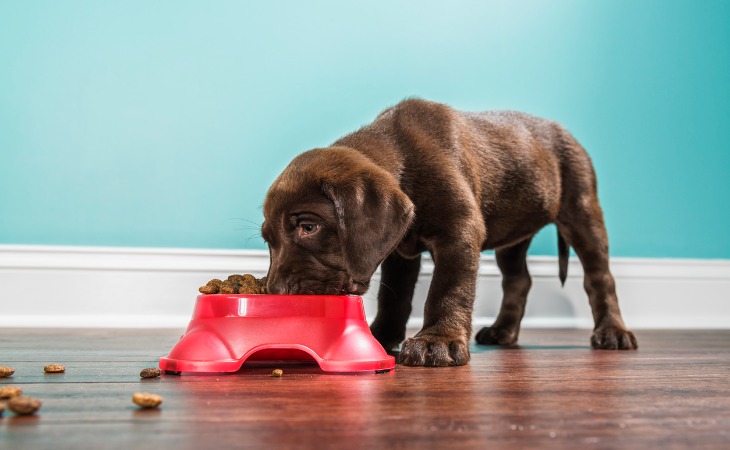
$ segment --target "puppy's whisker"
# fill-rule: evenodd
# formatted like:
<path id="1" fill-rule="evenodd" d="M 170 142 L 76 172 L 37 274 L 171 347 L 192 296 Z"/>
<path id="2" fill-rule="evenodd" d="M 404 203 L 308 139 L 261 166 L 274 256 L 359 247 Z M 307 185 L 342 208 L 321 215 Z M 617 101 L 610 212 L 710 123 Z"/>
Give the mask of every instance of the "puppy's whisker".
<path id="1" fill-rule="evenodd" d="M 381 281 L 379 281 L 379 285 L 388 289 L 393 295 L 393 296 L 397 296 L 396 292 L 389 286 Z"/>
<path id="2" fill-rule="evenodd" d="M 370 291 L 369 291 L 362 295 L 361 294 L 361 298 L 365 301 L 370 302 L 377 302 L 377 297 Z"/>
<path id="3" fill-rule="evenodd" d="M 259 233 L 255 233 L 247 238 L 244 244 L 244 247 L 247 247 L 251 239 L 252 239 L 256 237 L 261 237 L 261 234 Z"/>
<path id="4" fill-rule="evenodd" d="M 249 219 L 241 218 L 230 218 L 226 219 L 223 220 L 227 221 L 238 221 L 247 222 L 251 224 L 251 225 L 259 228 L 261 227 L 261 223 Z"/>

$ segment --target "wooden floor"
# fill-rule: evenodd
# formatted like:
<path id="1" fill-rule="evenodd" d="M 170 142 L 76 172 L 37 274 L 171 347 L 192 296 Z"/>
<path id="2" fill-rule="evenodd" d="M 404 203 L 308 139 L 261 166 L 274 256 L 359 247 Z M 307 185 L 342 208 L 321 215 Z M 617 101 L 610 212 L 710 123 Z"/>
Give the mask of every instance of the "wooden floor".
<path id="1" fill-rule="evenodd" d="M 167 353 L 182 332 L 178 330 L 40 330 L 0 329 L 0 364 L 15 367 L 15 376 L 0 379 L 0 384 L 19 385 L 26 394 L 41 399 L 45 403 L 37 416 L 17 417 L 7 411 L 0 421 L 0 449 L 122 448 L 209 449 L 232 448 L 348 448 L 632 448 L 643 449 L 694 448 L 730 448 L 730 331 L 638 331 L 640 350 L 633 352 L 593 351 L 588 346 L 587 330 L 523 330 L 520 348 L 504 349 L 473 346 L 470 366 L 432 369 L 400 367 L 388 374 L 328 375 L 308 366 L 284 367 L 283 378 L 270 378 L 271 368 L 252 368 L 230 375 L 168 375 L 154 380 L 139 380 L 139 370 L 156 365 L 158 357 Z M 138 390 L 161 394 L 166 399 L 160 410 L 139 410 L 131 404 L 131 395 Z M 52 362 L 66 364 L 66 374 L 45 375 L 42 366 Z"/>

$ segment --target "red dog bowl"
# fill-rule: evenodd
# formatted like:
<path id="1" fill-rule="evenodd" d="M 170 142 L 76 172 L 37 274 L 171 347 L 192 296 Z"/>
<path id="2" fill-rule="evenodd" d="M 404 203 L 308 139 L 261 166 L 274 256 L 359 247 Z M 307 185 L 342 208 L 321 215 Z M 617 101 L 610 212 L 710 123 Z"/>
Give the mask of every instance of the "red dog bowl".
<path id="1" fill-rule="evenodd" d="M 366 322 L 362 300 L 359 296 L 291 295 L 236 295 L 214 294 L 198 296 L 192 319 L 185 333 L 167 356 L 160 358 L 159 369 L 170 372 L 234 372 L 239 370 L 245 362 L 272 364 L 284 362 L 316 362 L 324 372 L 385 372 L 394 368 L 396 362 L 373 337 Z"/>

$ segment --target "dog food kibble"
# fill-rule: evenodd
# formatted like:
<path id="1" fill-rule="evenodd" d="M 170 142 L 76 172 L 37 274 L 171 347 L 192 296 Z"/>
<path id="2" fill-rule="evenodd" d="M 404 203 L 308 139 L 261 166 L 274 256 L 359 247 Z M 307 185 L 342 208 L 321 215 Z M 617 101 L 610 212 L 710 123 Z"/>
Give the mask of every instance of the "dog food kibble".
<path id="1" fill-rule="evenodd" d="M 158 368 L 144 368 L 140 373 L 140 377 L 143 378 L 155 378 L 160 376 L 162 371 Z"/>
<path id="2" fill-rule="evenodd" d="M 274 377 L 282 377 L 283 375 L 283 370 L 279 369 L 276 369 L 272 371 L 271 376 Z"/>
<path id="3" fill-rule="evenodd" d="M 266 283 L 267 285 L 267 278 L 256 279 L 253 275 L 246 274 L 242 276 L 241 285 L 239 288 L 239 294 L 266 294 L 267 292 Z"/>
<path id="4" fill-rule="evenodd" d="M 163 402 L 163 398 L 157 394 L 145 393 L 134 393 L 132 399 L 135 404 L 143 408 L 154 408 L 159 406 Z"/>
<path id="5" fill-rule="evenodd" d="M 233 283 L 229 281 L 225 281 L 220 285 L 219 289 L 219 293 L 222 294 L 237 294 L 238 292 L 238 286 L 237 286 Z"/>
<path id="6" fill-rule="evenodd" d="M 63 373 L 65 372 L 65 368 L 63 365 L 59 364 L 49 364 L 44 367 L 44 372 L 47 373 Z"/>
<path id="7" fill-rule="evenodd" d="M 0 386 L 0 399 L 7 399 L 15 397 L 18 397 L 22 395 L 22 389 L 14 386 L 8 385 Z"/>
<path id="8" fill-rule="evenodd" d="M 219 292 L 222 281 L 218 279 L 214 279 L 209 281 L 206 285 L 199 288 L 199 291 L 204 294 L 215 294 Z"/>
<path id="9" fill-rule="evenodd" d="M 217 279 L 210 280 L 206 285 L 199 288 L 199 291 L 204 294 L 267 294 L 266 286 L 267 278 L 265 277 L 258 279 L 250 274 L 239 275 L 235 274 L 230 276 L 224 281 Z"/>
<path id="10" fill-rule="evenodd" d="M 2 366 L 0 366 L 0 377 L 7 377 L 11 376 L 14 372 L 14 369 L 10 367 Z"/>
<path id="11" fill-rule="evenodd" d="M 37 399 L 32 397 L 27 397 L 21 396 L 19 397 L 15 397 L 8 401 L 7 406 L 13 412 L 18 415 L 29 415 L 33 414 L 42 406 L 42 402 Z"/>

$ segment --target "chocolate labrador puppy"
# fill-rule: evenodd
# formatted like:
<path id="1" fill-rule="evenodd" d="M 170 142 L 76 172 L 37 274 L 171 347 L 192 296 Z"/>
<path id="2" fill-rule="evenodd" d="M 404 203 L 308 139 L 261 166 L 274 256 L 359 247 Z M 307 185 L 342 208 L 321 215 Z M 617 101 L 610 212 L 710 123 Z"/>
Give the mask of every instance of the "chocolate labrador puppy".
<path id="1" fill-rule="evenodd" d="M 478 344 L 509 345 L 516 343 L 531 281 L 525 259 L 532 237 L 544 226 L 554 222 L 558 228 L 559 278 L 564 284 L 570 245 L 574 248 L 585 270 L 584 284 L 596 323 L 590 343 L 597 349 L 636 349 L 636 340 L 622 320 L 609 264 L 607 235 L 597 195 L 595 174 L 588 155 L 572 135 L 557 123 L 516 112 L 460 112 L 442 104 L 410 98 L 381 113 L 374 122 L 326 147 L 298 155 L 272 184 L 265 201 L 262 234 L 270 249 L 269 292 L 283 294 L 364 294 L 371 278 L 380 264 L 382 269 L 377 315 L 370 327 L 375 338 L 389 351 L 403 342 L 399 363 L 414 366 L 466 365 L 470 358 L 468 347 L 480 251 L 494 248 L 505 294 L 496 323 L 477 332 Z M 430 253 L 436 266 L 425 305 L 423 329 L 403 343 L 423 251 Z"/>

